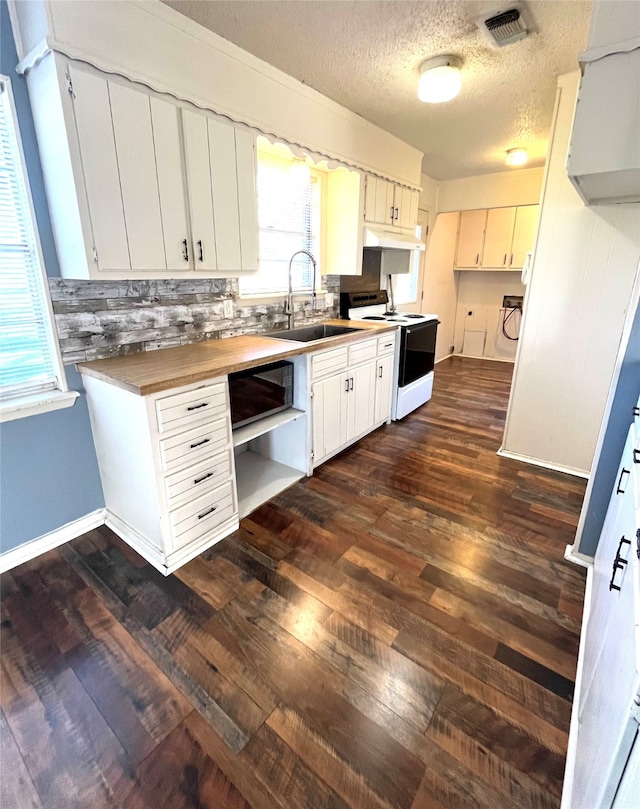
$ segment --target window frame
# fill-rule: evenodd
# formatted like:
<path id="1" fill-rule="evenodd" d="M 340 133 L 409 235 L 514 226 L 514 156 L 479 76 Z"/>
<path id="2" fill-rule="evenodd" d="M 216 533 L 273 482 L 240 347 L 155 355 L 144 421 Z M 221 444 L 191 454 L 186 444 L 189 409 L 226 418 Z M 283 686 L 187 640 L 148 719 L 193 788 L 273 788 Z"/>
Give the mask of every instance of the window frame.
<path id="1" fill-rule="evenodd" d="M 315 177 L 320 186 L 320 208 L 319 212 L 320 224 L 318 239 L 320 246 L 320 259 L 317 263 L 316 285 L 315 294 L 321 294 L 325 292 L 322 286 L 322 266 L 326 250 L 326 191 L 327 183 L 325 170 L 315 164 L 309 166 L 311 176 Z M 239 299 L 248 305 L 253 301 L 259 304 L 277 303 L 288 297 L 288 290 L 262 292 L 243 292 L 242 283 L 243 275 L 239 279 L 239 289 L 238 293 Z M 300 159 L 292 151 L 290 159 L 281 154 L 269 153 L 269 146 L 265 145 L 263 157 L 269 162 L 286 164 Z M 293 297 L 311 296 L 313 290 L 293 290 Z M 261 158 L 261 148 L 259 145 L 256 156 L 256 170 Z M 289 148 L 286 144 L 276 141 L 277 145 Z"/>
<path id="2" fill-rule="evenodd" d="M 42 314 L 46 332 L 51 361 L 56 378 L 56 387 L 35 391 L 26 382 L 23 391 L 6 398 L 0 397 L 0 423 L 72 406 L 80 394 L 69 389 L 56 330 L 53 309 L 49 292 L 48 281 L 35 213 L 29 178 L 11 80 L 8 76 L 0 74 L 0 95 L 6 95 L 6 106 L 8 110 L 9 125 L 13 127 L 17 150 L 17 171 L 21 172 L 26 199 L 26 206 L 31 222 L 34 250 L 38 267 L 36 281 L 41 290 Z"/>

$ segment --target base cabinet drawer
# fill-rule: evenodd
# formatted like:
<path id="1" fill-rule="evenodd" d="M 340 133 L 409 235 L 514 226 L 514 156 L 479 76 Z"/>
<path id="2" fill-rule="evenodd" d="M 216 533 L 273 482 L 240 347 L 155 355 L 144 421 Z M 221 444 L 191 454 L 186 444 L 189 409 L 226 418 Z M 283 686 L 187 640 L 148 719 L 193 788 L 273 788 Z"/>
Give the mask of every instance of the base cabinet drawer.
<path id="1" fill-rule="evenodd" d="M 349 366 L 353 366 L 375 358 L 377 354 L 377 340 L 375 339 L 349 346 L 348 359 Z"/>
<path id="2" fill-rule="evenodd" d="M 218 488 L 195 499 L 181 507 L 171 512 L 169 516 L 172 530 L 173 550 L 176 550 L 197 540 L 208 532 L 212 532 L 221 524 L 231 517 L 236 512 L 233 484 L 229 481 Z"/>
<path id="3" fill-rule="evenodd" d="M 232 472 L 231 452 L 228 450 L 223 453 L 169 475 L 165 480 L 165 487 L 169 511 L 173 510 L 194 498 L 214 489 L 231 478 Z"/>
<path id="4" fill-rule="evenodd" d="M 208 421 L 225 415 L 228 406 L 227 387 L 223 382 L 214 385 L 210 385 L 180 394 L 176 394 L 161 399 L 156 402 L 156 408 L 159 433 L 177 430 L 185 430 L 203 421 Z"/>
<path id="5" fill-rule="evenodd" d="M 227 445 L 230 439 L 227 418 L 221 418 L 210 424 L 204 424 L 191 430 L 160 440 L 160 453 L 164 470 L 170 472 L 200 461 L 217 453 Z"/>
<path id="6" fill-rule="evenodd" d="M 312 356 L 311 361 L 311 373 L 312 379 L 318 379 L 332 374 L 338 372 L 347 367 L 348 361 L 348 351 L 347 346 L 335 349 L 321 352 Z"/>

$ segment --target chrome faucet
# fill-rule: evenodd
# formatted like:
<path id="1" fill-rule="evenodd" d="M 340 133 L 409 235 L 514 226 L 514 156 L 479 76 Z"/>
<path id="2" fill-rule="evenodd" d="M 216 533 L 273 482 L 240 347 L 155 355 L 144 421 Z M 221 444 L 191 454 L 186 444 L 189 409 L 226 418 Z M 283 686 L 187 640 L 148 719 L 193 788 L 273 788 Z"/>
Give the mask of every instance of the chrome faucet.
<path id="1" fill-rule="evenodd" d="M 315 310 L 316 292 L 316 278 L 317 266 L 315 258 L 310 251 L 302 249 L 295 252 L 290 258 L 288 270 L 288 293 L 287 300 L 285 304 L 284 313 L 288 318 L 288 330 L 292 329 L 294 324 L 293 298 L 292 277 L 292 264 L 295 257 L 300 254 L 308 256 L 313 266 L 313 283 L 311 299 L 312 301 L 312 310 Z"/>

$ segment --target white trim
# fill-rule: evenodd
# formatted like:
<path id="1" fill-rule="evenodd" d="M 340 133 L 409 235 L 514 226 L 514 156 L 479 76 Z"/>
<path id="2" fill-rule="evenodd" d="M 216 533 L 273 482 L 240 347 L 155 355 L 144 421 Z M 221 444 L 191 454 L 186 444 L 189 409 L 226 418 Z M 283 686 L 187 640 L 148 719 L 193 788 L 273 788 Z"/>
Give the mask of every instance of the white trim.
<path id="1" fill-rule="evenodd" d="M 453 353 L 449 353 L 434 362 L 434 366 L 441 362 L 452 357 L 457 356 Z"/>
<path id="2" fill-rule="evenodd" d="M 80 395 L 77 391 L 65 391 L 55 390 L 53 391 L 46 391 L 0 402 L 0 423 L 70 407 Z"/>
<path id="3" fill-rule="evenodd" d="M 66 524 L 55 530 L 0 554 L 0 573 L 3 573 L 15 567 L 80 536 L 104 524 L 106 509 L 100 508 L 78 519 Z"/>
<path id="4" fill-rule="evenodd" d="M 592 567 L 594 562 L 594 558 L 575 551 L 573 545 L 567 545 L 565 549 L 564 556 L 565 559 L 579 566 L 586 568 Z"/>
<path id="5" fill-rule="evenodd" d="M 17 63 L 15 70 L 20 75 L 24 75 L 35 66 L 52 51 L 46 38 L 45 38 L 22 59 Z M 14 25 L 13 29 L 14 35 L 19 29 L 19 25 Z"/>
<path id="6" fill-rule="evenodd" d="M 589 478 L 589 471 L 582 470 L 551 463 L 529 456 L 504 450 L 502 445 L 496 454 L 499 456 L 508 458 L 551 470 L 560 472 L 585 479 Z"/>
<path id="7" fill-rule="evenodd" d="M 573 805 L 572 797 L 575 771 L 579 717 L 579 709 L 581 698 L 582 683 L 584 674 L 584 656 L 585 648 L 584 639 L 591 607 L 594 567 L 589 565 L 587 572 L 580 642 L 572 707 L 568 744 L 561 801 L 561 809 L 572 809 Z"/>
<path id="8" fill-rule="evenodd" d="M 451 356 L 455 356 L 472 359 L 493 361 L 514 364 L 516 358 L 508 358 L 490 357 L 482 355 L 468 355 L 460 353 L 449 355 Z"/>

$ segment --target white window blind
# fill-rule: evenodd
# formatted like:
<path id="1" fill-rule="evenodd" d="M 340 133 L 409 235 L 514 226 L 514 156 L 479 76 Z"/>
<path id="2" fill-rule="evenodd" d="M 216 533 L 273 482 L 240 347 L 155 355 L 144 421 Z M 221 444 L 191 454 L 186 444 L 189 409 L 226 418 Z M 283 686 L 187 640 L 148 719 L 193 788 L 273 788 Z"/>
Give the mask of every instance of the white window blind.
<path id="1" fill-rule="evenodd" d="M 52 340 L 52 325 L 45 290 L 39 250 L 35 235 L 33 218 L 8 82 L 0 77 L 0 397 L 4 400 L 59 388 L 58 359 Z"/>
<path id="2" fill-rule="evenodd" d="M 319 177 L 314 175 L 304 163 L 282 160 L 258 154 L 257 183 L 259 237 L 259 273 L 240 279 L 240 291 L 244 296 L 253 295 L 281 294 L 288 292 L 288 268 L 291 257 L 299 250 L 310 250 L 320 267 L 320 253 L 321 183 Z M 311 291 L 313 279 L 312 263 L 307 256 L 301 255 L 295 258 L 292 267 L 292 283 L 294 291 Z"/>

